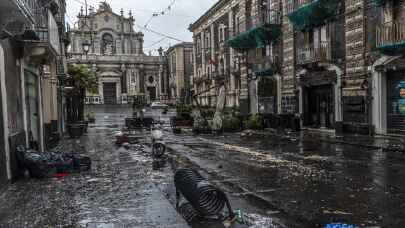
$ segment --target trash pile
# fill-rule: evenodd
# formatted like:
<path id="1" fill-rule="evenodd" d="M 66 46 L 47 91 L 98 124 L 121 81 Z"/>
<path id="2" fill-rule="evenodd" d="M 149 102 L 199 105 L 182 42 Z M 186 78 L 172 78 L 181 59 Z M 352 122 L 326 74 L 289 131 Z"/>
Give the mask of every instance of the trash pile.
<path id="1" fill-rule="evenodd" d="M 17 158 L 20 169 L 25 172 L 27 171 L 30 177 L 34 178 L 57 177 L 61 177 L 76 172 L 87 171 L 91 169 L 91 158 L 72 153 L 52 152 L 46 152 L 42 153 L 34 150 L 28 150 L 23 146 L 18 146 L 17 151 Z"/>
<path id="2" fill-rule="evenodd" d="M 134 132 L 132 131 L 115 131 L 114 134 L 116 141 L 115 139 L 115 144 L 118 146 L 123 146 L 126 144 L 135 144 L 139 143 L 139 139 L 142 138 Z"/>

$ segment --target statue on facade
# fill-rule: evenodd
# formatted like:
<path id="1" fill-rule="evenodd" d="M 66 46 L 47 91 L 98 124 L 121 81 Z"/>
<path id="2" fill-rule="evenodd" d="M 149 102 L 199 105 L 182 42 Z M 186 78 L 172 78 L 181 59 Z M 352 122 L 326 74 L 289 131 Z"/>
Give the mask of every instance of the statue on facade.
<path id="1" fill-rule="evenodd" d="M 110 5 L 105 1 L 104 2 L 100 2 L 98 12 L 112 12 L 112 9 Z"/>
<path id="2" fill-rule="evenodd" d="M 102 40 L 102 53 L 105 55 L 110 55 L 114 54 L 114 44 L 113 46 L 114 41 L 112 35 L 107 33 L 108 34 L 104 34 Z"/>

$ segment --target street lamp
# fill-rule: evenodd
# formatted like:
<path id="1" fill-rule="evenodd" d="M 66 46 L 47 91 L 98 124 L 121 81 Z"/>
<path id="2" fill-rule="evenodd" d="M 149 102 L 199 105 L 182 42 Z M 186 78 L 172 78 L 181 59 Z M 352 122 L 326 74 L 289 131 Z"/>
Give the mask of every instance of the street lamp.
<path id="1" fill-rule="evenodd" d="M 89 41 L 85 40 L 82 44 L 83 50 L 85 52 L 86 56 L 90 50 L 91 43 Z"/>

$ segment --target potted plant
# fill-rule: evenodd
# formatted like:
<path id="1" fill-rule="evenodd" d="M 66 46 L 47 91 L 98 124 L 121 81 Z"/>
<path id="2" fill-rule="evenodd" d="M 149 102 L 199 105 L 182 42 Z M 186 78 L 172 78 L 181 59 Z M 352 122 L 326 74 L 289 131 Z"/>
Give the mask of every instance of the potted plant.
<path id="1" fill-rule="evenodd" d="M 264 128 L 264 122 L 262 116 L 258 114 L 254 115 L 252 115 L 245 121 L 245 125 L 247 129 L 256 130 L 263 130 Z"/>
<path id="2" fill-rule="evenodd" d="M 87 90 L 90 93 L 98 93 L 98 80 L 96 76 L 92 70 L 86 65 L 82 64 L 73 64 L 68 66 L 68 74 L 69 76 L 66 82 L 65 92 L 68 128 L 68 132 L 71 137 L 74 138 L 80 137 L 84 132 L 87 132 L 87 128 L 88 122 L 84 120 L 84 101 Z"/>

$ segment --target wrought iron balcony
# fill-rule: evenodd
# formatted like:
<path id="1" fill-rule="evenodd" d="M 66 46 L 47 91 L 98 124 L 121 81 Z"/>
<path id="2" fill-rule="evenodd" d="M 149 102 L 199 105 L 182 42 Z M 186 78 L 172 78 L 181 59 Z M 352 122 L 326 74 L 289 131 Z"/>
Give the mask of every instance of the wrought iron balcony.
<path id="1" fill-rule="evenodd" d="M 219 81 L 223 81 L 227 79 L 225 78 L 228 78 L 230 74 L 230 70 L 229 69 L 223 70 L 225 69 L 221 69 L 217 71 L 214 71 L 212 74 L 213 79 Z"/>
<path id="2" fill-rule="evenodd" d="M 237 50 L 246 50 L 258 48 L 261 48 L 265 46 L 278 39 L 281 33 L 281 15 L 279 12 L 271 10 L 266 10 L 261 13 L 256 19 L 256 26 L 250 27 L 249 24 L 252 20 L 250 19 L 246 21 L 247 31 L 241 33 L 234 36 L 226 41 L 226 45 L 233 48 Z"/>
<path id="3" fill-rule="evenodd" d="M 343 3 L 339 0 L 287 0 L 285 10 L 290 21 L 298 30 L 303 30 L 319 26 L 325 23 L 326 21 L 334 19 L 334 16 L 338 14 L 340 8 Z"/>
<path id="4" fill-rule="evenodd" d="M 273 10 L 271 9 L 266 9 L 268 10 L 263 10 L 260 14 L 259 19 L 259 24 L 262 25 L 281 25 L 282 19 L 281 15 L 282 15 L 280 11 Z"/>
<path id="5" fill-rule="evenodd" d="M 278 57 L 279 56 L 275 56 L 269 57 L 271 56 L 265 56 L 263 60 L 256 62 L 252 68 L 253 68 L 256 77 L 257 76 L 272 76 L 276 73 L 280 71 L 280 61 Z"/>
<path id="6" fill-rule="evenodd" d="M 301 47 L 298 48 L 297 53 L 297 64 L 300 65 L 323 62 L 329 62 L 333 61 L 332 51 L 331 47 L 330 42 L 321 42 L 320 44 Z"/>
<path id="7" fill-rule="evenodd" d="M 66 61 L 65 56 L 61 56 L 61 55 L 57 57 L 56 64 L 56 74 L 61 77 L 65 76 L 67 72 L 66 65 Z"/>
<path id="8" fill-rule="evenodd" d="M 404 53 L 405 49 L 405 22 L 401 22 L 397 21 L 398 22 L 391 22 L 383 24 L 377 27 L 376 34 L 376 46 L 379 51 L 384 54 L 389 55 L 395 55 Z"/>
<path id="9" fill-rule="evenodd" d="M 0 30 L 5 30 L 12 35 L 15 36 L 23 34 L 25 27 L 30 27 L 36 24 L 35 16 L 35 12 L 40 8 L 37 0 L 0 0 L 0 14 L 2 18 L 0 26 Z"/>

